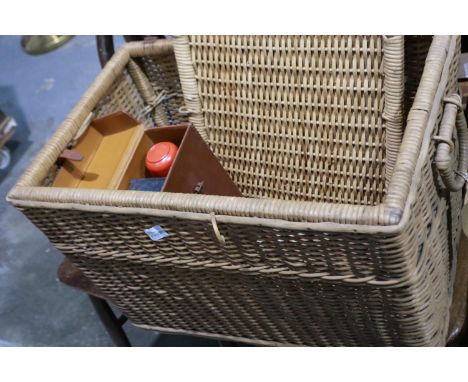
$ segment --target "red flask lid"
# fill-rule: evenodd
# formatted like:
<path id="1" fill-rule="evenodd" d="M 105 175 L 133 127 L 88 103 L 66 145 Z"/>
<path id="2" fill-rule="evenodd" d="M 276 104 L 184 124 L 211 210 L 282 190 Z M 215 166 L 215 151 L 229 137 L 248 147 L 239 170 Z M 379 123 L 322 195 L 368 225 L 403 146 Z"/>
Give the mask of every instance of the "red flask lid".
<path id="1" fill-rule="evenodd" d="M 166 176 L 168 173 L 177 153 L 178 147 L 174 143 L 170 142 L 159 142 L 151 147 L 148 151 L 146 158 L 146 167 L 151 174 L 155 176 L 162 177 Z"/>

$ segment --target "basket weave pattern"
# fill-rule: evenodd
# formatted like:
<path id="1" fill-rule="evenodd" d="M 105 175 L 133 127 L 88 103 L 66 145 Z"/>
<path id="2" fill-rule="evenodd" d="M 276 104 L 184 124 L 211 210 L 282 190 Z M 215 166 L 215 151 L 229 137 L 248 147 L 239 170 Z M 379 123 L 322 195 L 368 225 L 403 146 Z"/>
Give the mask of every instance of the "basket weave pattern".
<path id="1" fill-rule="evenodd" d="M 397 47 L 386 58 L 392 65 L 391 75 L 383 76 L 383 42 L 381 36 L 195 36 L 188 41 L 195 70 L 199 98 L 203 101 L 199 113 L 203 114 L 204 126 L 194 124 L 206 134 L 213 150 L 246 196 L 269 197 L 286 200 L 313 200 L 326 202 L 375 205 L 382 202 L 385 184 L 386 123 L 383 119 L 384 89 L 383 78 L 392 77 L 394 88 L 387 86 L 387 103 L 391 147 L 387 148 L 394 160 L 401 138 L 403 85 L 403 46 L 401 37 L 396 38 Z M 179 60 L 186 58 L 179 52 Z M 396 45 L 394 41 L 385 45 Z"/>
<path id="2" fill-rule="evenodd" d="M 440 256 L 444 249 L 439 238 L 446 233 L 445 219 L 439 219 L 445 210 L 441 206 L 436 217 L 441 225 L 431 228 L 432 211 L 428 197 L 411 212 L 423 215 L 425 219 L 413 219 L 405 232 L 398 235 L 340 234 L 332 232 L 262 228 L 236 224 L 219 224 L 220 231 L 230 233 L 226 246 L 220 247 L 209 224 L 205 222 L 137 215 L 125 215 L 30 208 L 23 210 L 35 225 L 40 227 L 61 252 L 69 256 L 103 292 L 119 305 L 137 325 L 220 334 L 230 337 L 287 344 L 322 345 L 419 345 L 443 340 L 444 330 L 443 324 L 448 300 L 448 273 L 440 274 L 439 269 L 448 269 L 447 256 Z M 168 239 L 156 245 L 148 242 L 144 229 L 155 224 L 162 225 L 169 234 Z M 402 251 L 413 255 L 403 262 L 400 255 Z M 370 260 L 367 254 L 370 249 L 374 255 Z"/>

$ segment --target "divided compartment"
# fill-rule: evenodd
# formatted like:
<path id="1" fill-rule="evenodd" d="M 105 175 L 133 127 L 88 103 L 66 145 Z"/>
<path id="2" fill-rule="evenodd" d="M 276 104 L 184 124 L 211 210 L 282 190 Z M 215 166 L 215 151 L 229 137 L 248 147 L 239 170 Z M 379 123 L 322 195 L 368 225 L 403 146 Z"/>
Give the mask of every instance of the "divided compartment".
<path id="1" fill-rule="evenodd" d="M 129 188 L 130 179 L 149 178 L 154 177 L 146 170 L 145 161 L 148 150 L 156 143 L 164 141 L 168 141 L 173 143 L 178 146 L 179 149 L 176 158 L 177 158 L 181 149 L 183 139 L 188 125 L 184 124 L 165 127 L 157 127 L 145 130 L 140 139 L 131 158 L 128 163 L 118 187 L 118 189 L 125 190 Z M 175 164 L 174 162 L 171 169 L 171 171 Z"/>
<path id="2" fill-rule="evenodd" d="M 189 193 L 198 193 L 211 195 L 234 196 L 242 196 L 241 192 L 233 182 L 203 139 L 192 125 L 186 124 L 160 127 L 145 130 L 124 173 L 118 189 L 128 189 L 130 179 L 151 177 L 145 167 L 146 154 L 150 147 L 158 142 L 169 141 L 177 145 L 179 149 L 162 188 L 162 192 Z"/>
<path id="3" fill-rule="evenodd" d="M 177 145 L 179 149 L 161 191 L 167 192 L 190 193 L 199 193 L 212 195 L 241 196 L 240 191 L 230 178 L 208 146 L 193 126 L 189 124 L 157 127 L 145 130 L 142 124 L 124 112 L 117 112 L 106 116 L 93 120 L 72 148 L 83 156 L 83 160 L 64 159 L 52 186 L 57 187 L 128 190 L 130 179 L 152 178 L 151 174 L 146 170 L 145 161 L 146 155 L 151 146 L 158 142 L 169 141 Z"/>
<path id="4" fill-rule="evenodd" d="M 122 175 L 133 152 L 136 145 L 140 140 L 144 130 L 140 123 L 124 112 L 117 112 L 94 120 L 79 138 L 77 143 L 73 146 L 73 150 L 83 155 L 83 159 L 79 161 L 65 159 L 52 185 L 54 187 L 105 189 L 116 189 L 121 182 Z"/>

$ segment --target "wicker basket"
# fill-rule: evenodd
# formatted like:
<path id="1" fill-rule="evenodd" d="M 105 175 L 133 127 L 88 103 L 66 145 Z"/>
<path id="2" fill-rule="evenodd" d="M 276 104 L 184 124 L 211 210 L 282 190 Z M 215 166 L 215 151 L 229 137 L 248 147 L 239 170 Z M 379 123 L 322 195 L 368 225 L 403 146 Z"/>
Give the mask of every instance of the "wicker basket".
<path id="1" fill-rule="evenodd" d="M 198 36 L 146 43 L 128 43 L 113 57 L 7 197 L 10 202 L 25 213 L 137 326 L 166 332 L 194 334 L 261 344 L 308 345 L 445 345 L 451 296 L 451 273 L 455 262 L 463 184 L 459 171 L 466 172 L 466 124 L 459 110 L 456 83 L 460 38 L 448 36 L 432 37 L 241 36 Z M 56 157 L 92 119 L 122 109 L 149 127 L 192 121 L 244 194 L 242 198 L 218 196 L 103 190 L 49 188 L 56 172 Z M 151 241 L 143 230 L 158 224 L 170 235 L 159 241 Z"/>

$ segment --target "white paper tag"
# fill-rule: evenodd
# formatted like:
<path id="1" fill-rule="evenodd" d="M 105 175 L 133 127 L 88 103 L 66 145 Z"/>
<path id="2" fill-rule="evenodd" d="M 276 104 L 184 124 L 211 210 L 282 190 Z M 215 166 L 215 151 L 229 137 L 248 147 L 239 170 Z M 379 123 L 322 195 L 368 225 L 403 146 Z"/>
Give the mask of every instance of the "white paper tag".
<path id="1" fill-rule="evenodd" d="M 157 225 L 145 230 L 144 231 L 152 241 L 158 241 L 168 236 L 168 233 L 164 230 L 163 230 L 161 226 Z"/>
<path id="2" fill-rule="evenodd" d="M 464 67 L 465 78 L 466 77 L 468 77 L 468 63 L 464 63 L 463 67 Z"/>

